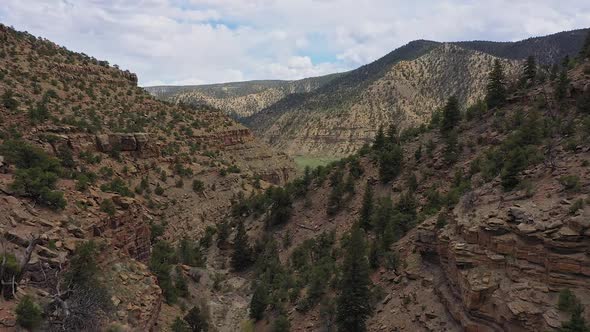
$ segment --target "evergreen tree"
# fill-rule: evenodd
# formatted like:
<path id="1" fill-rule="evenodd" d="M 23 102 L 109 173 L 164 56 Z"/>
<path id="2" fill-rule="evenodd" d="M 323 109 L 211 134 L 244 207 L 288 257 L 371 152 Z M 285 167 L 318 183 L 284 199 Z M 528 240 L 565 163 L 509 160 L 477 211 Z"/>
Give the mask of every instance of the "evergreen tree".
<path id="1" fill-rule="evenodd" d="M 288 319 L 283 315 L 281 315 L 277 317 L 277 318 L 273 323 L 272 332 L 289 332 L 290 328 L 290 323 Z"/>
<path id="2" fill-rule="evenodd" d="M 564 70 L 565 70 L 569 69 L 571 62 L 569 55 L 566 55 L 563 60 L 562 62 L 562 66 Z"/>
<path id="3" fill-rule="evenodd" d="M 365 322 L 371 311 L 370 304 L 370 290 L 369 267 L 366 252 L 365 242 L 363 233 L 360 228 L 356 227 L 351 231 L 350 239 L 347 247 L 342 269 L 342 276 L 339 287 L 340 293 L 337 299 L 337 310 L 336 319 L 340 331 L 353 332 L 361 332 L 366 330 Z"/>
<path id="4" fill-rule="evenodd" d="M 496 59 L 494 63 L 493 68 L 489 75 L 487 90 L 486 102 L 489 109 L 502 106 L 505 102 L 506 98 L 505 78 L 502 65 L 500 60 Z"/>
<path id="5" fill-rule="evenodd" d="M 292 199 L 289 192 L 283 188 L 270 188 L 270 197 L 272 202 L 272 206 L 271 210 L 270 215 L 267 221 L 267 226 L 273 226 L 285 223 L 290 220 L 292 209 Z"/>
<path id="6" fill-rule="evenodd" d="M 527 59 L 525 64 L 523 73 L 522 82 L 524 86 L 529 86 L 533 84 L 534 84 L 536 77 L 537 73 L 536 62 L 535 57 L 531 55 Z"/>
<path id="7" fill-rule="evenodd" d="M 267 292 L 265 288 L 261 282 L 256 287 L 250 302 L 250 312 L 249 314 L 251 318 L 257 321 L 263 318 L 267 305 Z"/>
<path id="8" fill-rule="evenodd" d="M 559 67 L 557 63 L 554 63 L 551 68 L 550 71 L 550 80 L 553 81 L 557 78 L 559 71 Z"/>
<path id="9" fill-rule="evenodd" d="M 449 97 L 445 106 L 443 110 L 443 116 L 441 126 L 441 132 L 446 133 L 453 129 L 458 124 L 461 119 L 461 114 L 460 112 L 457 98 L 454 96 Z"/>
<path id="10" fill-rule="evenodd" d="M 568 74 L 566 69 L 563 69 L 560 73 L 555 89 L 555 96 L 557 100 L 562 100 L 566 97 L 569 81 Z"/>
<path id="11" fill-rule="evenodd" d="M 583 316 L 583 307 L 581 304 L 577 304 L 572 313 L 571 317 L 569 321 L 563 323 L 561 329 L 560 327 L 559 332 L 590 332 L 590 328 L 587 324 Z"/>
<path id="12" fill-rule="evenodd" d="M 399 135 L 397 127 L 395 124 L 391 124 L 388 129 L 387 134 L 387 142 L 391 144 L 399 144 Z"/>
<path id="13" fill-rule="evenodd" d="M 149 264 L 150 269 L 158 279 L 158 282 L 168 303 L 175 303 L 177 299 L 177 292 L 173 284 L 170 274 L 172 265 L 176 263 L 177 254 L 171 245 L 164 241 L 159 241 L 152 247 L 152 253 Z"/>
<path id="14" fill-rule="evenodd" d="M 393 145 L 392 147 L 385 150 L 380 153 L 379 160 L 379 172 L 381 180 L 385 183 L 390 181 L 397 177 L 401 171 L 403 162 L 403 152 L 402 148 L 398 145 Z"/>
<path id="15" fill-rule="evenodd" d="M 373 189 L 371 185 L 367 183 L 363 199 L 362 206 L 360 212 L 359 224 L 362 229 L 369 230 L 371 227 L 371 218 L 373 214 L 374 205 L 373 200 Z"/>
<path id="16" fill-rule="evenodd" d="M 378 151 L 382 150 L 384 148 L 385 144 L 385 136 L 382 125 L 380 126 L 374 139 L 373 148 Z"/>
<path id="17" fill-rule="evenodd" d="M 345 188 L 343 180 L 343 174 L 342 170 L 338 169 L 332 174 L 331 181 L 331 185 L 332 189 L 328 201 L 327 211 L 328 215 L 334 215 L 340 211 L 342 207 L 343 201 L 343 196 Z"/>
<path id="18" fill-rule="evenodd" d="M 184 320 L 190 328 L 191 332 L 204 332 L 208 331 L 208 324 L 205 316 L 201 312 L 201 310 L 195 306 L 185 315 Z"/>
<path id="19" fill-rule="evenodd" d="M 188 285 L 185 277 L 184 276 L 183 269 L 179 266 L 181 265 L 177 265 L 176 270 L 176 277 L 175 284 L 177 295 L 184 298 L 188 297 L 189 293 Z"/>
<path id="20" fill-rule="evenodd" d="M 239 222 L 237 227 L 236 234 L 234 240 L 233 247 L 233 251 L 231 259 L 231 264 L 234 270 L 241 271 L 248 267 L 252 262 L 251 249 L 249 245 L 249 240 L 243 222 Z"/>
<path id="21" fill-rule="evenodd" d="M 525 151 L 522 148 L 518 147 L 509 152 L 506 162 L 501 174 L 501 180 L 503 188 L 508 191 L 514 189 L 518 185 L 519 181 L 518 174 L 525 169 L 527 163 Z"/>
<path id="22" fill-rule="evenodd" d="M 190 332 L 191 330 L 187 323 L 182 319 L 180 317 L 176 317 L 171 327 L 171 330 L 174 332 Z"/>
<path id="23" fill-rule="evenodd" d="M 581 60 L 585 59 L 590 58 L 590 30 L 587 35 L 583 46 L 581 50 L 579 56 Z"/>
<path id="24" fill-rule="evenodd" d="M 417 161 L 419 161 L 421 159 L 422 155 L 422 145 L 421 143 L 415 151 L 415 155 L 414 153 L 415 159 Z"/>

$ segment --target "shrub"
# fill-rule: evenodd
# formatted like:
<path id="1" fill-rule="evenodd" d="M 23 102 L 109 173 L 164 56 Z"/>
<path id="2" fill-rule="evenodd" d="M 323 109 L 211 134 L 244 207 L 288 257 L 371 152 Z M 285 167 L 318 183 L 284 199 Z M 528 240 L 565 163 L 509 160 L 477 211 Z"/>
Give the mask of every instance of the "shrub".
<path id="1" fill-rule="evenodd" d="M 193 332 L 203 332 L 208 331 L 208 324 L 207 320 L 205 316 L 198 307 L 195 306 L 185 315 L 184 320 L 188 325 Z"/>
<path id="2" fill-rule="evenodd" d="M 559 181 L 562 185 L 566 191 L 578 191 L 580 188 L 579 177 L 576 175 L 564 175 L 559 178 Z"/>
<path id="3" fill-rule="evenodd" d="M 568 288 L 564 289 L 562 289 L 559 294 L 558 305 L 558 309 L 562 311 L 571 313 L 575 307 L 578 303 L 578 300 L 571 290 Z"/>
<path id="4" fill-rule="evenodd" d="M 290 329 L 290 323 L 288 319 L 283 315 L 281 315 L 277 317 L 277 318 L 273 323 L 272 327 L 272 331 L 275 332 L 288 332 Z"/>
<path id="5" fill-rule="evenodd" d="M 18 101 L 14 98 L 14 94 L 12 90 L 6 90 L 2 96 L 2 105 L 9 110 L 13 111 L 17 109 L 19 105 Z"/>
<path id="6" fill-rule="evenodd" d="M 170 304 L 176 303 L 177 297 L 177 293 L 172 281 L 170 274 L 171 268 L 177 261 L 176 257 L 177 257 L 175 250 L 165 241 L 158 241 L 153 247 L 149 265 L 150 269 L 157 278 L 166 300 Z"/>
<path id="7" fill-rule="evenodd" d="M 103 199 L 100 205 L 100 209 L 101 211 L 106 213 L 110 216 L 111 216 L 115 215 L 116 209 L 115 205 L 114 204 L 111 199 Z"/>
<path id="8" fill-rule="evenodd" d="M 192 183 L 192 188 L 194 192 L 202 192 L 204 189 L 204 185 L 203 181 L 195 179 Z"/>
<path id="9" fill-rule="evenodd" d="M 25 196 L 30 196 L 38 202 L 55 209 L 63 209 L 66 203 L 62 192 L 53 191 L 61 170 L 60 161 L 47 155 L 42 149 L 33 146 L 23 141 L 17 140 L 10 140 L 4 142 L 0 148 L 0 153 L 6 156 L 8 162 L 16 165 L 17 169 L 14 182 L 11 185 L 12 189 L 19 194 Z"/>
<path id="10" fill-rule="evenodd" d="M 180 317 L 176 317 L 171 327 L 171 330 L 174 332 L 191 332 L 191 330 L 187 323 L 182 319 Z"/>
<path id="11" fill-rule="evenodd" d="M 163 195 L 164 191 L 164 190 L 160 185 L 159 183 L 153 192 L 157 195 Z"/>
<path id="12" fill-rule="evenodd" d="M 396 178 L 399 174 L 401 172 L 403 160 L 403 151 L 399 145 L 394 145 L 386 149 L 379 154 L 379 173 L 381 181 L 385 183 L 390 181 Z"/>
<path id="13" fill-rule="evenodd" d="M 41 324 L 42 320 L 42 311 L 39 305 L 35 303 L 31 296 L 25 295 L 21 300 L 16 308 L 16 319 L 18 324 L 22 327 L 29 329 L 33 329 L 37 327 Z"/>
<path id="14" fill-rule="evenodd" d="M 126 184 L 122 179 L 117 177 L 110 182 L 105 184 L 101 185 L 100 189 L 105 192 L 112 192 L 117 193 L 123 196 L 132 197 L 134 196 L 134 193 L 128 188 Z"/>
<path id="15" fill-rule="evenodd" d="M 251 299 L 250 306 L 249 316 L 256 321 L 257 321 L 263 318 L 267 305 L 267 291 L 265 287 L 261 284 L 256 287 Z"/>
<path id="16" fill-rule="evenodd" d="M 573 203 L 569 209 L 569 214 L 574 215 L 576 212 L 584 207 L 584 200 L 580 198 Z"/>

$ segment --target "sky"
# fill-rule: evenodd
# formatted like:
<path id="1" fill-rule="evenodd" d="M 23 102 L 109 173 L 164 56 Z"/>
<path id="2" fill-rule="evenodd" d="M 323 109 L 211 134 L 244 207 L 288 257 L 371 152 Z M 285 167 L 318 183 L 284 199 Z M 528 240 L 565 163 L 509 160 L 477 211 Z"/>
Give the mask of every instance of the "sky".
<path id="1" fill-rule="evenodd" d="M 421 0 L 409 1 L 387 0 L 0 0 L 0 22 L 51 40 L 71 50 L 88 54 L 137 73 L 140 85 L 185 85 L 263 79 L 297 79 L 353 69 L 377 59 L 398 47 L 416 39 L 427 39 L 441 41 L 478 40 L 511 41 L 573 29 L 590 27 L 590 0 L 490 0 L 484 1 L 462 0 Z"/>

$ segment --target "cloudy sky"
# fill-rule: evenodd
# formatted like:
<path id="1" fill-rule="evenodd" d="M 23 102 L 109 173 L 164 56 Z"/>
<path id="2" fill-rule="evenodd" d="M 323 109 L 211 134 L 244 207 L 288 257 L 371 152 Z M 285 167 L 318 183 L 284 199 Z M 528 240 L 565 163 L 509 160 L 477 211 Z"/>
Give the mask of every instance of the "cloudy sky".
<path id="1" fill-rule="evenodd" d="M 405 1 L 389 0 L 0 0 L 0 22 L 52 40 L 73 50 L 89 54 L 137 73 L 142 85 L 177 84 L 196 84 L 257 79 L 295 79 L 351 69 L 376 59 L 412 40 L 421 38 L 443 41 L 483 39 L 490 40 L 513 40 L 590 26 L 590 0 L 448 0 L 444 1 L 428 0 Z"/>

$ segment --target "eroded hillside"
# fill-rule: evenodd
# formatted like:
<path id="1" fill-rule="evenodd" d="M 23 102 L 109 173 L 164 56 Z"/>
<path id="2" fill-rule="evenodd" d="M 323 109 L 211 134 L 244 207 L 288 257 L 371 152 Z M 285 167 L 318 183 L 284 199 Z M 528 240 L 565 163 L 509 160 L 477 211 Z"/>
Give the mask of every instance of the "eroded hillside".
<path id="1" fill-rule="evenodd" d="M 292 161 L 284 154 L 275 153 L 267 146 L 257 141 L 249 130 L 216 109 L 181 107 L 157 101 L 137 85 L 137 76 L 85 55 L 72 52 L 50 42 L 0 25 L 0 211 L 0 226 L 3 258 L 12 265 L 1 272 L 3 282 L 0 323 L 3 329 L 15 329 L 15 305 L 27 302 L 43 310 L 43 320 L 34 322 L 44 330 L 70 330 L 119 328 L 131 330 L 151 330 L 157 322 L 162 302 L 163 276 L 151 261 L 151 248 L 157 235 L 168 239 L 174 246 L 183 237 L 197 237 L 206 227 L 220 221 L 235 195 L 249 195 L 273 184 L 279 185 L 291 179 L 294 173 Z"/>
<path id="2" fill-rule="evenodd" d="M 248 117 L 271 105 L 290 94 L 311 92 L 326 84 L 341 74 L 333 74 L 320 77 L 309 78 L 293 81 L 256 81 L 194 86 L 162 86 L 146 87 L 147 91 L 159 98 L 177 103 L 212 106 L 223 110 L 231 116 L 238 119 Z"/>
<path id="3" fill-rule="evenodd" d="M 249 328 L 259 331 L 273 331 L 279 326 L 290 326 L 290 331 L 335 331 L 338 325 L 339 296 L 348 289 L 341 286 L 350 230 L 360 226 L 366 235 L 365 257 L 370 267 L 370 295 L 365 301 L 372 307 L 366 328 L 371 331 L 554 331 L 576 319 L 576 308 L 590 305 L 588 245 L 590 193 L 590 62 L 585 62 L 554 80 L 514 92 L 503 107 L 490 109 L 472 108 L 449 129 L 444 120 L 420 131 L 405 131 L 398 136 L 395 131 L 376 139 L 372 148 L 364 148 L 355 156 L 314 171 L 285 188 L 292 201 L 285 200 L 281 192 L 271 191 L 265 195 L 241 200 L 233 207 L 235 238 L 231 248 L 218 251 L 230 266 L 237 249 L 253 252 L 252 264 L 224 275 L 222 287 L 234 284 L 236 277 L 251 280 L 249 314 L 257 322 Z M 237 245 L 241 226 L 247 230 L 250 247 Z M 590 315 L 587 310 L 582 316 L 588 321 Z"/>
<path id="4" fill-rule="evenodd" d="M 293 155 L 326 155 L 345 156 L 354 152 L 373 138 L 378 127 L 395 121 L 401 129 L 427 122 L 431 115 L 444 101 L 450 95 L 456 95 L 463 105 L 469 105 L 482 98 L 485 92 L 486 78 L 495 58 L 487 54 L 466 50 L 450 44 L 441 44 L 415 60 L 401 61 L 386 69 L 382 76 L 361 90 L 356 97 L 350 98 L 339 104 L 325 108 L 319 103 L 303 104 L 285 110 L 269 109 L 251 118 L 248 123 L 253 128 L 272 145 Z M 520 66 L 520 62 L 516 61 L 502 60 L 509 77 L 514 78 Z"/>

